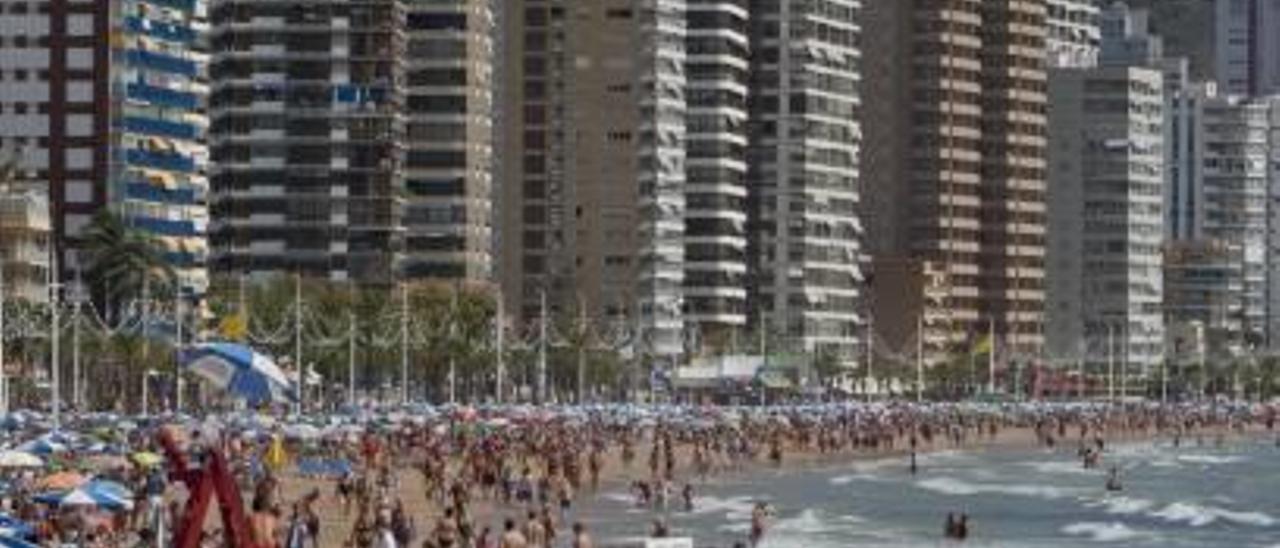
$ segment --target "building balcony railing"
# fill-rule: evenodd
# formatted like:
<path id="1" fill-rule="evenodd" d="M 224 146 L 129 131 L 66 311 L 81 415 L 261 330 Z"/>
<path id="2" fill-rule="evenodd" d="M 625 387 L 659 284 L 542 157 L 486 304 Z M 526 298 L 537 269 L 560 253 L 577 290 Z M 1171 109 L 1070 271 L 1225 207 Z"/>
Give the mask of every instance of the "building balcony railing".
<path id="1" fill-rule="evenodd" d="M 128 183 L 126 187 L 126 197 L 130 199 L 178 205 L 195 205 L 203 194 L 192 188 L 166 189 L 149 183 Z"/>
<path id="2" fill-rule="evenodd" d="M 131 66 L 178 74 L 190 77 L 197 75 L 197 67 L 195 62 L 163 54 L 148 51 L 136 50 L 128 50 L 126 54 L 126 59 Z"/>
<path id="3" fill-rule="evenodd" d="M 168 41 L 187 43 L 193 42 L 196 36 L 195 31 L 191 28 L 175 24 L 156 21 L 134 16 L 125 18 L 125 28 L 129 31 Z"/>
<path id="4" fill-rule="evenodd" d="M 139 150 L 140 149 L 128 149 L 126 153 L 126 162 L 131 165 L 188 173 L 195 171 L 195 163 L 193 159 L 177 153 Z"/>
<path id="5" fill-rule="evenodd" d="M 144 0 L 145 2 L 153 5 L 171 8 L 187 12 L 194 10 L 196 0 Z"/>
<path id="6" fill-rule="evenodd" d="M 128 116 L 123 119 L 122 126 L 125 131 L 155 136 L 186 140 L 194 140 L 198 138 L 199 132 L 195 126 L 185 123 L 132 116 Z"/>
<path id="7" fill-rule="evenodd" d="M 185 236 L 205 236 L 204 224 L 189 220 L 173 220 L 138 216 L 129 219 L 128 224 L 133 227 L 156 235 L 180 237 Z"/>
<path id="8" fill-rule="evenodd" d="M 126 92 L 128 98 L 153 104 L 159 106 L 187 110 L 195 110 L 198 105 L 198 97 L 192 93 L 177 91 L 155 86 L 134 82 L 127 85 Z"/>

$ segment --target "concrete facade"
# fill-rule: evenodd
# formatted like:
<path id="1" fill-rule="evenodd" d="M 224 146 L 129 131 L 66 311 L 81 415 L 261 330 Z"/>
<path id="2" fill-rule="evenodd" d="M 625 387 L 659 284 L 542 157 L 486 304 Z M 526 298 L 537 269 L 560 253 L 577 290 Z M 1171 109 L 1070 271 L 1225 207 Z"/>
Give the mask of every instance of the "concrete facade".
<path id="1" fill-rule="evenodd" d="M 211 99 L 212 147 L 216 169 L 213 176 L 212 268 L 224 276 L 263 276 L 281 272 L 371 284 L 389 284 L 397 278 L 397 260 L 402 247 L 402 223 L 405 34 L 403 4 L 396 0 L 327 0 L 315 3 L 286 0 L 215 0 L 211 5 L 214 92 Z"/>
<path id="2" fill-rule="evenodd" d="M 1047 299 L 1047 354 L 1063 364 L 1084 360 L 1097 366 L 1114 353 L 1129 372 L 1144 371 L 1160 365 L 1164 342 L 1162 261 L 1164 175 L 1163 171 L 1164 101 L 1162 75 L 1158 70 L 1138 67 L 1105 67 L 1094 69 L 1063 69 L 1050 73 L 1050 142 L 1049 227 Z"/>
<path id="3" fill-rule="evenodd" d="M 1215 56 L 1216 80 L 1226 94 L 1260 96 L 1280 93 L 1280 0 L 1220 0 L 1216 2 L 1215 25 Z"/>
<path id="4" fill-rule="evenodd" d="M 866 35 L 867 82 L 866 101 L 866 218 L 872 255 L 921 261 L 940 274 L 946 295 L 939 307 L 946 317 L 926 324 L 926 340 L 939 341 L 939 351 L 956 351 L 971 344 L 993 324 L 1004 356 L 1030 360 L 1040 353 L 1043 341 L 1046 164 L 1047 6 L 1046 1 L 970 0 L 943 3 L 916 1 L 876 0 L 867 3 L 866 27 L 878 30 Z M 892 305 L 876 311 L 876 323 L 893 322 L 913 326 L 924 312 Z M 910 341 L 889 341 L 890 347 L 905 348 Z"/>
<path id="5" fill-rule="evenodd" d="M 403 279 L 439 279 L 488 282 L 493 275 L 493 226 L 492 215 L 494 158 L 493 96 L 495 85 L 495 14 L 490 0 L 459 0 L 444 2 L 429 0 L 408 0 L 404 1 L 407 54 L 405 61 L 404 199 L 402 213 L 404 253 L 396 270 Z"/>
<path id="6" fill-rule="evenodd" d="M 131 227 L 149 233 L 174 267 L 183 291 L 201 295 L 209 285 L 205 269 L 208 194 L 205 102 L 208 94 L 206 55 L 202 52 L 207 31 L 205 2 L 198 0 L 124 0 L 115 2 L 6 3 L 0 17 L 0 40 L 5 44 L 0 57 L 0 93 L 6 98 L 0 113 L 0 145 L 19 152 L 21 168 L 33 173 L 32 181 L 47 186 L 55 251 L 63 274 L 80 267 L 76 247 L 80 233 L 98 211 L 109 206 Z"/>
<path id="7" fill-rule="evenodd" d="M 862 77 L 863 53 L 860 47 L 862 2 L 854 0 L 781 1 L 752 3 L 753 50 L 749 187 L 752 193 L 750 215 L 753 319 L 776 341 L 774 346 L 789 352 L 832 352 L 848 365 L 856 364 L 863 335 L 863 227 L 860 216 L 862 189 Z"/>

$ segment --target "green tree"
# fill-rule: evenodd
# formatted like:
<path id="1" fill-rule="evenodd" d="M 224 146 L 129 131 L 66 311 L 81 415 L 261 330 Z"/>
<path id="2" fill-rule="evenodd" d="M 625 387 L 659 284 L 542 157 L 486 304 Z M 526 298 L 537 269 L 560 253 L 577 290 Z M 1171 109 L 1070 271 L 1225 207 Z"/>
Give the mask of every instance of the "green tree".
<path id="1" fill-rule="evenodd" d="M 140 298 L 144 291 L 150 291 L 152 297 L 163 295 L 171 290 L 175 277 L 174 271 L 159 252 L 155 239 L 147 234 L 129 227 L 114 213 L 104 209 L 95 216 L 83 233 L 83 248 L 86 254 L 86 265 L 85 280 L 96 302 L 101 303 L 109 318 L 116 319 L 120 317 L 123 309 L 127 304 Z"/>

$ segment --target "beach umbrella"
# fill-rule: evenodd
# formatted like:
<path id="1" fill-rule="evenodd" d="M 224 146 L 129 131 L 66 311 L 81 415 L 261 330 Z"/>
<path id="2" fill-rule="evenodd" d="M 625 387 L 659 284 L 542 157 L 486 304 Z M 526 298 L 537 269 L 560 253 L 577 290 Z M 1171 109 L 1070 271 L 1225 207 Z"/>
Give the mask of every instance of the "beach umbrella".
<path id="1" fill-rule="evenodd" d="M 87 479 L 79 473 L 73 472 L 60 472 L 45 477 L 37 481 L 36 486 L 42 489 L 58 491 L 74 489 L 85 483 Z"/>
<path id="2" fill-rule="evenodd" d="M 295 400 L 295 388 L 283 372 L 271 359 L 244 345 L 229 343 L 204 343 L 184 352 L 182 362 L 185 369 L 197 375 L 236 398 L 243 400 L 252 405 L 267 403 L 287 403 Z"/>
<path id="3" fill-rule="evenodd" d="M 84 467 L 88 469 L 96 471 L 117 470 L 127 468 L 130 466 L 129 460 L 120 455 L 109 455 L 103 454 L 92 456 L 84 460 Z"/>
<path id="4" fill-rule="evenodd" d="M 0 548 L 40 548 L 38 545 L 31 543 L 16 536 L 10 536 L 0 535 Z"/>
<path id="5" fill-rule="evenodd" d="M 44 465 L 42 459 L 30 453 L 19 451 L 4 451 L 0 453 L 0 468 L 38 468 Z"/>
<path id="6" fill-rule="evenodd" d="M 29 524 L 23 521 L 19 520 L 8 514 L 0 514 L 0 537 L 8 537 L 29 538 L 34 535 L 35 529 Z"/>
<path id="7" fill-rule="evenodd" d="M 163 462 L 164 458 L 155 453 L 149 452 L 138 452 L 131 455 L 131 460 L 137 465 L 144 468 L 148 468 L 156 466 Z"/>
<path id="8" fill-rule="evenodd" d="M 285 437 L 290 439 L 305 440 L 313 440 L 321 437 L 322 433 L 320 429 L 312 425 L 303 423 L 287 425 L 283 430 Z"/>
<path id="9" fill-rule="evenodd" d="M 49 492 L 34 497 L 37 502 L 48 504 L 64 508 L 73 507 L 90 507 L 116 511 L 132 509 L 134 505 L 131 492 L 121 484 L 112 481 L 96 480 L 70 490 Z"/>
<path id="10" fill-rule="evenodd" d="M 19 445 L 16 449 L 21 452 L 44 456 L 63 453 L 68 451 L 69 447 L 67 443 L 57 440 L 50 436 L 43 436 Z"/>

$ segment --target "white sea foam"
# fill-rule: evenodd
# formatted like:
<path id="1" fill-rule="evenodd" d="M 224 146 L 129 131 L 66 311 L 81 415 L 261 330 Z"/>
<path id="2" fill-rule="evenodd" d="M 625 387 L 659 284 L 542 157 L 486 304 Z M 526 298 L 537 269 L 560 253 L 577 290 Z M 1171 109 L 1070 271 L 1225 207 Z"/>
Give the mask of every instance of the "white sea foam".
<path id="1" fill-rule="evenodd" d="M 1250 525 L 1260 527 L 1271 527 L 1278 523 L 1277 519 L 1264 513 L 1253 511 L 1235 511 L 1213 506 L 1208 506 L 1185 502 L 1174 502 L 1157 511 L 1151 512 L 1150 515 L 1174 523 L 1186 523 L 1193 527 L 1202 527 L 1220 520 L 1227 521 L 1242 525 Z"/>
<path id="2" fill-rule="evenodd" d="M 1090 507 L 1102 507 L 1106 513 L 1114 515 L 1128 515 L 1141 513 L 1154 507 L 1155 503 L 1149 500 L 1122 496 L 1110 496 L 1099 499 L 1095 499 L 1085 502 L 1085 506 Z"/>
<path id="3" fill-rule="evenodd" d="M 850 484 L 857 479 L 859 479 L 859 475 L 843 475 L 830 478 L 828 481 L 831 485 L 841 486 Z"/>
<path id="4" fill-rule="evenodd" d="M 1239 456 L 1217 455 L 1191 454 L 1177 456 L 1177 460 L 1184 463 L 1194 464 L 1217 465 L 1236 463 L 1246 460 Z"/>
<path id="5" fill-rule="evenodd" d="M 1116 522 L 1103 523 L 1097 522 L 1078 522 L 1064 526 L 1061 530 L 1064 534 L 1076 536 L 1085 536 L 1096 542 L 1120 542 L 1139 538 L 1150 537 L 1151 533 L 1135 530 L 1122 523 Z"/>
<path id="6" fill-rule="evenodd" d="M 1077 461 L 1041 461 L 1039 462 L 1032 462 L 1022 463 L 1023 466 L 1027 466 L 1041 473 L 1050 474 L 1081 475 L 1095 476 L 1100 474 L 1095 470 L 1086 469 Z"/>
<path id="7" fill-rule="evenodd" d="M 693 514 L 723 514 L 728 521 L 749 521 L 754 507 L 758 501 L 767 500 L 768 497 L 739 496 L 726 498 L 720 498 L 712 496 L 700 496 L 695 498 Z"/>
<path id="8" fill-rule="evenodd" d="M 927 490 L 949 495 L 968 496 L 983 494 L 998 494 L 1053 499 L 1065 498 L 1080 493 L 1081 489 L 1066 488 L 1047 485 L 1023 484 L 1003 484 L 975 483 L 948 477 L 936 477 L 915 482 L 917 487 Z"/>
<path id="9" fill-rule="evenodd" d="M 807 508 L 795 516 L 778 520 L 770 530 L 778 534 L 791 535 L 812 535 L 842 531 L 844 527 L 823 519 L 821 511 L 811 508 Z"/>

